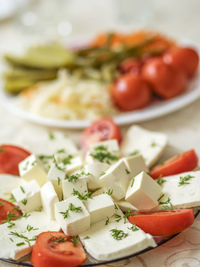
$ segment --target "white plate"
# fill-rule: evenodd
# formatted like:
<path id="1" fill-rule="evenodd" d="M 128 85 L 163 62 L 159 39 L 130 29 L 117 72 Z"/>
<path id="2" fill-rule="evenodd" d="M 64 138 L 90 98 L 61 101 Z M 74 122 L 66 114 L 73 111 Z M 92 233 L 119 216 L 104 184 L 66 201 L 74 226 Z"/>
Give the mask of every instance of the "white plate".
<path id="1" fill-rule="evenodd" d="M 197 76 L 197 77 L 193 79 L 188 88 L 186 92 L 181 95 L 169 100 L 157 100 L 153 102 L 145 108 L 136 111 L 119 113 L 119 115 L 113 117 L 114 121 L 119 125 L 122 125 L 150 120 L 173 112 L 182 108 L 190 104 L 196 100 L 200 97 L 200 69 Z M 25 120 L 33 122 L 42 125 L 52 127 L 81 129 L 87 127 L 91 122 L 87 120 L 65 120 L 51 119 L 39 116 L 31 113 L 19 107 L 16 103 L 16 97 L 9 95 L 5 93 L 2 86 L 2 88 L 0 91 L 0 100 L 4 106 L 14 114 Z M 185 41 L 180 43 L 182 43 L 191 45 L 191 42 Z M 193 46 L 198 47 L 196 45 L 192 44 Z"/>

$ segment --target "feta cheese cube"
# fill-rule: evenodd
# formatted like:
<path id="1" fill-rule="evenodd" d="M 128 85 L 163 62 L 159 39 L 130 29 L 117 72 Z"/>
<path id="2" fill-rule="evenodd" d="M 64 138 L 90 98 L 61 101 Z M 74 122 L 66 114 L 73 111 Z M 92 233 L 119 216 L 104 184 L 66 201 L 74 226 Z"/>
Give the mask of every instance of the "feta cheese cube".
<path id="1" fill-rule="evenodd" d="M 31 253 L 32 248 L 35 243 L 35 237 L 39 235 L 40 233 L 48 231 L 59 231 L 60 227 L 56 222 L 48 219 L 45 212 L 31 212 L 28 217 L 23 217 L 17 220 L 12 221 L 14 225 L 10 228 L 10 223 L 5 223 L 0 225 L 0 242 L 1 246 L 0 253 L 0 258 L 4 258 L 17 260 Z M 26 239 L 18 237 L 22 235 L 28 238 Z"/>
<path id="2" fill-rule="evenodd" d="M 161 187 L 148 175 L 144 172 L 142 172 L 139 174 L 131 180 L 126 194 L 125 200 L 129 202 L 134 205 L 137 209 L 142 210 L 152 209 L 158 206 L 158 201 L 157 201 L 161 194 Z"/>
<path id="3" fill-rule="evenodd" d="M 131 211 L 136 210 L 134 211 L 138 210 L 136 207 L 129 202 L 124 200 L 119 200 L 121 201 L 117 201 L 116 203 L 123 212 L 126 212 L 130 210 Z"/>
<path id="4" fill-rule="evenodd" d="M 62 229 L 65 234 L 70 235 L 77 235 L 86 230 L 89 229 L 90 225 L 90 215 L 87 210 L 82 201 L 77 198 L 78 197 L 72 196 L 74 197 L 71 197 L 66 200 L 59 202 L 55 204 L 55 216 L 56 220 Z"/>
<path id="5" fill-rule="evenodd" d="M 24 180 L 17 176 L 6 174 L 0 174 L 0 198 L 2 198 L 8 200 L 10 199 L 12 190 L 16 188 L 18 186 L 23 184 Z"/>
<path id="6" fill-rule="evenodd" d="M 127 190 L 130 179 L 129 177 L 129 173 L 127 173 L 127 167 L 124 161 L 123 160 L 119 160 L 119 161 L 111 166 L 105 173 L 105 174 L 100 177 L 100 181 L 103 187 L 105 187 L 111 194 L 112 192 L 112 197 L 116 199 L 117 200 L 119 200 L 125 197 L 126 191 Z"/>
<path id="7" fill-rule="evenodd" d="M 123 140 L 121 148 L 122 150 L 122 154 L 124 155 L 128 155 L 140 153 L 144 158 L 145 162 L 148 167 L 152 166 L 159 158 L 164 150 L 167 144 L 167 136 L 164 134 L 156 132 L 146 130 L 138 126 L 134 126 L 130 127 L 125 136 Z"/>
<path id="8" fill-rule="evenodd" d="M 196 207 L 200 206 L 200 171 L 194 171 L 192 172 L 187 172 L 163 178 L 163 183 L 161 187 L 162 188 L 162 192 L 164 195 L 161 201 L 164 202 L 169 198 L 170 202 L 174 208 L 187 208 Z"/>
<path id="9" fill-rule="evenodd" d="M 100 182 L 99 177 L 102 176 L 109 167 L 109 165 L 105 163 L 97 162 L 96 162 L 89 164 L 85 165 L 85 169 L 84 167 L 85 173 L 91 174 L 88 177 L 88 189 L 91 190 L 95 190 L 101 187 L 101 183 Z"/>
<path id="10" fill-rule="evenodd" d="M 41 191 L 41 197 L 43 209 L 46 213 L 48 217 L 50 220 L 54 220 L 55 218 L 55 212 L 54 207 L 56 202 L 57 203 L 59 200 L 54 188 L 51 182 L 48 182 L 42 186 Z"/>
<path id="11" fill-rule="evenodd" d="M 41 186 L 46 183 L 47 179 L 47 176 L 42 164 L 36 155 L 33 154 L 31 155 L 21 162 L 19 164 L 19 170 L 20 176 L 26 180 L 26 181 L 30 181 L 35 179 L 38 183 Z"/>
<path id="12" fill-rule="evenodd" d="M 12 190 L 12 193 L 17 203 L 22 211 L 26 213 L 27 212 L 36 211 L 34 210 L 39 210 L 42 206 L 40 192 L 40 188 L 38 184 L 35 180 L 32 180 L 32 181 L 25 183 L 24 184 L 17 187 L 16 189 Z"/>
<path id="13" fill-rule="evenodd" d="M 62 200 L 62 181 L 65 179 L 66 175 L 65 169 L 64 169 L 54 160 L 51 165 L 47 176 L 48 181 L 52 182 L 53 185 L 56 192 L 58 196 L 59 200 Z"/>
<path id="14" fill-rule="evenodd" d="M 115 210 L 114 202 L 110 196 L 106 194 L 101 194 L 86 201 L 85 205 L 90 214 L 90 216 L 91 224 L 95 223 L 105 218 L 110 217 L 114 214 Z"/>
<path id="15" fill-rule="evenodd" d="M 78 174 L 74 174 L 70 176 L 65 176 L 67 177 L 63 180 L 62 181 L 63 199 L 66 199 L 72 196 L 74 189 L 82 194 L 88 192 L 87 185 L 87 180 L 84 178 L 80 178 Z M 73 177 L 78 177 L 77 179 L 73 179 Z"/>
<path id="16" fill-rule="evenodd" d="M 91 225 L 90 229 L 80 234 L 80 238 L 87 252 L 94 258 L 101 261 L 108 260 L 113 260 L 118 258 L 127 256 L 140 251 L 148 247 L 155 247 L 156 244 L 151 235 L 144 233 L 139 227 L 135 232 L 132 227 L 133 225 L 127 222 L 125 224 L 123 219 L 117 222 L 114 215 L 109 221 L 103 220 Z M 117 233 L 117 231 L 120 231 L 120 237 Z M 117 236 L 119 238 L 117 241 Z"/>
<path id="17" fill-rule="evenodd" d="M 111 164 L 117 161 L 119 157 L 120 153 L 119 146 L 117 141 L 113 139 L 114 140 L 109 140 L 101 142 L 94 144 L 88 152 L 85 159 L 86 163 L 91 164 L 89 163 L 99 162 L 104 163 Z"/>
<path id="18" fill-rule="evenodd" d="M 148 167 L 147 169 L 144 159 L 141 155 L 134 155 L 136 156 L 132 156 L 123 158 L 124 161 L 127 167 L 127 173 L 128 171 L 130 172 L 129 176 L 132 178 L 138 174 L 143 171 L 147 172 L 148 171 Z"/>
<path id="19" fill-rule="evenodd" d="M 95 191 L 90 195 L 93 197 L 98 196 L 98 195 L 106 193 L 108 191 L 104 188 L 101 188 Z"/>

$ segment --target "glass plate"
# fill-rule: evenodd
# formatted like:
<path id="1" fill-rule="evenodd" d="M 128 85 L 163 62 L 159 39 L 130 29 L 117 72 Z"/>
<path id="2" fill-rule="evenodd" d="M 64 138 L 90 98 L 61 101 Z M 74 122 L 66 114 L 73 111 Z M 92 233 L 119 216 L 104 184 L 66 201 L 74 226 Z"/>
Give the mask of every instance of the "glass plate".
<path id="1" fill-rule="evenodd" d="M 169 237 L 154 237 L 156 244 L 157 242 L 157 247 L 153 248 L 147 248 L 141 251 L 124 257 L 118 258 L 114 260 L 106 261 L 98 261 L 94 259 L 89 255 L 88 254 L 87 262 L 84 264 L 80 266 L 83 267 L 97 266 L 104 265 L 117 262 L 122 262 L 144 253 L 152 250 L 171 240 L 175 237 L 179 235 L 181 233 L 179 233 Z M 3 258 L 0 258 L 0 261 L 6 262 L 14 265 L 23 266 L 34 267 L 28 262 L 18 262 L 16 261 Z M 195 218 L 199 215 L 200 211 L 199 209 L 193 208 L 194 212 Z"/>

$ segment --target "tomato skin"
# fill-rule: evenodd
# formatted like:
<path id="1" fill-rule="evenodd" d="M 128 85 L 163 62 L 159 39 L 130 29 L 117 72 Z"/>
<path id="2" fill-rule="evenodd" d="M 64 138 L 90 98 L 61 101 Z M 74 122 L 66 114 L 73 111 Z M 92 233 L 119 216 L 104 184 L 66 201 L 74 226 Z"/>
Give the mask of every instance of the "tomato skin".
<path id="1" fill-rule="evenodd" d="M 16 217 L 22 216 L 22 212 L 21 211 L 17 206 L 10 202 L 6 200 L 2 199 L 0 199 L 0 224 L 4 223 L 4 221 L 8 219 L 8 215 L 13 214 L 11 215 L 16 215 L 12 218 L 9 219 L 11 220 L 15 220 L 18 218 Z"/>
<path id="2" fill-rule="evenodd" d="M 30 152 L 27 151 L 20 147 L 12 145 L 4 144 L 0 146 L 0 148 L 2 151 L 0 153 L 0 173 L 12 174 L 13 175 L 19 175 L 18 164 L 27 157 L 30 156 Z"/>
<path id="3" fill-rule="evenodd" d="M 150 102 L 151 98 L 151 91 L 149 87 L 145 81 L 138 75 L 128 74 L 126 74 L 122 76 L 112 85 L 111 89 L 111 93 L 114 101 L 117 106 L 123 111 L 129 111 L 142 108 L 144 107 Z"/>
<path id="4" fill-rule="evenodd" d="M 122 74 L 129 73 L 136 74 L 140 74 L 142 69 L 143 63 L 142 61 L 134 58 L 130 58 L 126 60 L 125 60 L 120 64 L 119 69 Z"/>
<path id="5" fill-rule="evenodd" d="M 173 157 L 164 162 L 162 165 L 158 165 L 153 168 L 150 173 L 151 177 L 154 179 L 156 179 L 160 177 L 161 176 L 166 176 L 173 175 L 185 172 L 194 170 L 198 165 L 198 157 L 195 151 L 194 150 L 190 150 L 183 153 Z"/>
<path id="6" fill-rule="evenodd" d="M 132 216 L 128 218 L 131 223 L 135 224 L 145 232 L 150 234 L 154 236 L 169 236 L 183 231 L 192 225 L 194 221 L 194 217 L 193 210 L 191 209 L 177 209 L 175 210 L 167 211 L 153 212 L 149 214 L 140 214 Z"/>
<path id="7" fill-rule="evenodd" d="M 59 232 L 58 232 L 43 232 L 38 236 L 35 244 L 33 248 L 31 259 L 31 263 L 36 267 L 56 267 L 54 266 L 63 267 L 75 267 L 81 265 L 85 262 L 86 258 L 86 254 L 79 240 L 77 247 L 71 241 L 59 242 L 54 242 L 50 240 L 51 237 L 64 238 L 68 237 L 63 233 Z"/>
<path id="8" fill-rule="evenodd" d="M 187 47 L 183 47 L 185 48 L 175 48 L 170 50 L 163 55 L 163 60 L 164 62 L 173 66 L 181 70 L 185 73 L 187 77 L 191 78 L 196 72 L 198 67 L 199 61 L 199 56 L 197 52 L 193 48 Z"/>
<path id="9" fill-rule="evenodd" d="M 85 129 L 81 137 L 81 147 L 85 153 L 90 147 L 90 146 L 98 142 L 112 139 L 116 139 L 120 145 L 122 138 L 121 130 L 120 129 L 112 119 L 107 117 L 103 117 L 105 118 L 102 118 L 93 122 L 92 123 L 90 126 Z"/>
<path id="10" fill-rule="evenodd" d="M 165 99 L 169 99 L 176 96 L 180 94 L 186 89 L 187 81 L 186 75 L 181 71 L 175 68 L 174 67 L 163 62 L 162 58 L 156 58 L 149 60 L 144 66 L 142 70 L 142 75 L 145 80 L 149 83 L 152 88 L 152 89 L 156 94 Z"/>

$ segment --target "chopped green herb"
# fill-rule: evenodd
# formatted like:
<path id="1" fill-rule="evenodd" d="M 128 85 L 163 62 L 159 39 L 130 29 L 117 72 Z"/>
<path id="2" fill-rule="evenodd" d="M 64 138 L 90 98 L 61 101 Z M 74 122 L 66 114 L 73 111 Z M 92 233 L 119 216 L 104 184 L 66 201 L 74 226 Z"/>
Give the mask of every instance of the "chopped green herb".
<path id="1" fill-rule="evenodd" d="M 57 184 L 60 185 L 61 183 L 61 178 L 59 177 L 57 177 Z"/>
<path id="2" fill-rule="evenodd" d="M 24 199 L 21 201 L 24 206 L 27 205 L 28 200 L 26 199 Z"/>
<path id="3" fill-rule="evenodd" d="M 190 179 L 194 178 L 194 176 L 188 175 L 187 175 L 183 177 L 181 176 L 180 175 L 180 180 L 178 186 L 182 186 L 185 185 L 190 184 L 189 180 L 190 182 Z"/>
<path id="4" fill-rule="evenodd" d="M 35 238 L 32 238 L 30 239 L 22 234 L 20 234 L 16 232 L 10 232 L 9 235 L 15 236 L 19 238 L 24 239 L 25 242 L 30 246 L 31 246 L 31 243 L 29 242 L 34 241 L 36 240 L 36 236 Z"/>
<path id="5" fill-rule="evenodd" d="M 3 201 L 2 203 L 0 200 L 0 208 L 4 207 Z"/>
<path id="6" fill-rule="evenodd" d="M 115 217 L 115 221 L 117 222 L 121 221 L 122 217 L 120 215 L 115 213 L 114 215 Z"/>
<path id="7" fill-rule="evenodd" d="M 60 149 L 56 152 L 60 154 L 60 153 L 63 154 L 61 153 L 66 153 L 66 150 L 64 149 Z"/>
<path id="8" fill-rule="evenodd" d="M 110 232 L 112 233 L 112 237 L 117 240 L 121 240 L 127 237 L 128 235 L 128 233 L 126 233 L 122 230 L 115 229 L 111 229 Z"/>
<path id="9" fill-rule="evenodd" d="M 73 190 L 73 195 L 76 196 L 81 200 L 87 200 L 89 198 L 93 198 L 91 196 L 92 192 L 85 192 L 85 194 L 82 194 L 78 191 L 74 189 Z"/>
<path id="10" fill-rule="evenodd" d="M 83 238 L 85 239 L 83 240 L 90 239 L 90 238 L 91 237 L 87 236 Z"/>
<path id="11" fill-rule="evenodd" d="M 66 242 L 68 239 L 68 237 L 58 236 L 60 237 L 52 236 L 50 239 L 50 241 L 55 242 Z"/>
<path id="12" fill-rule="evenodd" d="M 159 145 L 158 144 L 154 142 L 152 142 L 151 145 L 151 147 L 155 147 Z"/>
<path id="13" fill-rule="evenodd" d="M 100 176 L 106 175 L 104 174 L 107 172 L 104 171 L 102 172 L 101 172 Z"/>
<path id="14" fill-rule="evenodd" d="M 164 193 L 162 194 L 161 194 L 157 201 L 159 202 L 165 195 Z"/>
<path id="15" fill-rule="evenodd" d="M 40 154 L 39 156 L 38 154 L 38 158 L 41 160 L 45 160 L 54 158 L 53 157 L 53 155 L 48 155 Z"/>
<path id="16" fill-rule="evenodd" d="M 70 202 L 68 210 L 73 212 L 80 213 L 82 211 L 82 207 L 78 206 L 80 207 L 75 207 L 72 202 L 71 204 Z"/>
<path id="17" fill-rule="evenodd" d="M 55 158 L 55 156 L 53 156 L 53 162 L 58 170 L 63 171 L 65 171 L 65 169 L 60 166 L 59 165 Z"/>
<path id="18" fill-rule="evenodd" d="M 114 204 L 115 210 L 118 210 L 118 208 L 116 204 Z"/>
<path id="19" fill-rule="evenodd" d="M 108 216 L 105 223 L 105 225 L 108 225 L 110 221 L 110 218 Z"/>
<path id="20" fill-rule="evenodd" d="M 6 152 L 5 151 L 1 146 L 0 148 L 0 153 Z"/>
<path id="21" fill-rule="evenodd" d="M 165 195 L 166 194 L 162 194 L 159 198 L 158 201 L 160 206 L 161 205 L 162 205 L 162 209 L 166 210 L 167 209 L 171 209 L 169 210 L 173 209 L 173 204 L 172 206 L 171 200 L 168 196 L 168 199 L 165 201 L 161 201 L 161 200 Z"/>
<path id="22" fill-rule="evenodd" d="M 12 242 L 13 242 L 15 241 L 11 238 L 8 239 Z"/>
<path id="23" fill-rule="evenodd" d="M 133 187 L 135 180 L 135 176 L 132 180 L 131 185 L 131 187 Z"/>
<path id="24" fill-rule="evenodd" d="M 62 158 L 62 162 L 64 165 L 71 164 L 71 159 L 72 161 L 73 157 L 72 155 L 69 155 L 63 159 Z"/>
<path id="25" fill-rule="evenodd" d="M 27 231 L 29 232 L 33 230 L 38 230 L 40 228 L 35 228 L 28 224 L 27 227 Z"/>
<path id="26" fill-rule="evenodd" d="M 106 193 L 107 194 L 110 196 L 113 194 L 113 189 L 109 189 Z"/>
<path id="27" fill-rule="evenodd" d="M 89 173 L 85 173 L 83 170 L 82 172 L 70 175 L 71 176 L 67 175 L 66 175 L 65 179 L 66 179 L 70 182 L 75 182 L 81 177 L 89 176 L 91 174 Z"/>
<path id="28" fill-rule="evenodd" d="M 166 160 L 162 160 L 157 164 L 159 165 L 163 165 L 164 164 Z"/>
<path id="29" fill-rule="evenodd" d="M 79 236 L 73 236 L 71 239 L 72 243 L 73 241 L 74 246 L 77 246 L 80 239 Z"/>
<path id="30" fill-rule="evenodd" d="M 126 211 L 123 217 L 124 219 L 124 223 L 126 223 L 128 217 L 131 216 L 131 210 L 127 210 L 129 211 Z"/>
<path id="31" fill-rule="evenodd" d="M 16 225 L 15 224 L 15 223 L 11 221 L 7 221 L 8 225 L 7 228 L 11 228 Z"/>
<path id="32" fill-rule="evenodd" d="M 89 154 L 95 159 L 96 159 L 101 162 L 105 162 L 109 164 L 111 164 L 111 161 L 117 161 L 119 159 L 118 156 L 115 155 L 108 151 L 108 148 L 105 146 L 99 145 L 101 146 L 98 146 L 94 148 L 95 152 Z"/>
<path id="33" fill-rule="evenodd" d="M 20 246 L 25 245 L 25 242 L 19 242 L 21 243 L 17 243 L 16 246 Z"/>
<path id="34" fill-rule="evenodd" d="M 135 156 L 139 154 L 141 152 L 138 150 L 136 150 L 132 152 L 128 155 L 132 156 Z"/>
<path id="35" fill-rule="evenodd" d="M 49 138 L 50 140 L 54 140 L 55 138 L 54 134 L 52 133 L 54 132 L 49 132 Z"/>
<path id="36" fill-rule="evenodd" d="M 23 193 L 25 193 L 25 191 L 23 187 L 21 185 L 20 188 Z"/>
<path id="37" fill-rule="evenodd" d="M 130 171 L 127 169 L 125 169 L 126 173 L 129 174 L 130 174 Z"/>
<path id="38" fill-rule="evenodd" d="M 65 220 L 68 216 L 69 210 L 68 209 L 64 212 L 60 212 L 60 214 L 62 214 Z"/>
<path id="39" fill-rule="evenodd" d="M 161 187 L 162 184 L 166 182 L 166 180 L 165 180 L 161 177 L 156 180 L 156 181 Z"/>
<path id="40" fill-rule="evenodd" d="M 138 231 L 140 229 L 135 225 L 137 224 L 133 224 L 130 228 L 127 228 L 130 230 L 134 232 L 134 231 Z"/>

